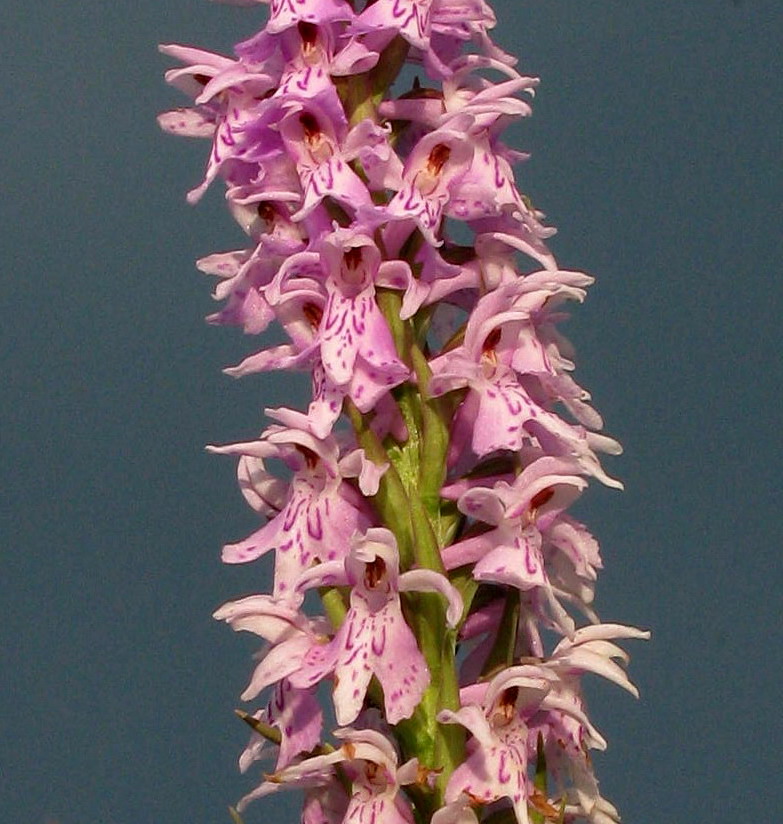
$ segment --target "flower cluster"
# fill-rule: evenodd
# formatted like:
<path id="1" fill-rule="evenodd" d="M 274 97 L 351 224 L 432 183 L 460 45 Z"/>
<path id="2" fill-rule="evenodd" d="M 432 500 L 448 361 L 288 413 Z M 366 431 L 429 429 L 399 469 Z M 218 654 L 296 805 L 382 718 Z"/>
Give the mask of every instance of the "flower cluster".
<path id="1" fill-rule="evenodd" d="M 599 620 L 592 604 L 601 559 L 596 539 L 567 510 L 592 478 L 617 488 L 598 457 L 620 451 L 574 378 L 571 347 L 557 329 L 566 301 L 582 301 L 590 276 L 560 268 L 545 242 L 553 231 L 518 188 L 512 167 L 525 157 L 501 142 L 506 125 L 528 114 L 537 79 L 519 74 L 513 59 L 489 40 L 495 17 L 483 0 L 371 0 L 362 8 L 348 0 L 271 0 L 266 25 L 227 57 L 190 47 L 166 44 L 161 51 L 182 63 L 166 77 L 195 104 L 159 116 L 164 131 L 212 141 L 204 178 L 187 196 L 194 203 L 217 178 L 224 182 L 229 210 L 249 238 L 246 248 L 207 256 L 198 267 L 218 279 L 214 295 L 223 305 L 209 320 L 258 335 L 277 323 L 285 342 L 255 351 L 226 372 L 238 376 L 271 370 L 298 370 L 309 376 L 313 393 L 307 410 L 267 409 L 273 422 L 254 440 L 211 449 L 238 457 L 239 488 L 263 521 L 251 536 L 223 548 L 223 561 L 241 565 L 274 553 L 273 591 L 224 604 L 214 616 L 265 641 L 242 700 L 266 699 L 246 720 L 255 731 L 239 762 L 242 771 L 269 755 L 275 764 L 240 804 L 293 787 L 304 793 L 302 820 L 308 824 L 535 822 L 617 822 L 617 810 L 600 795 L 588 751 L 606 744 L 586 714 L 580 676 L 594 672 L 637 694 L 624 672 L 626 655 L 614 642 L 648 633 Z"/>

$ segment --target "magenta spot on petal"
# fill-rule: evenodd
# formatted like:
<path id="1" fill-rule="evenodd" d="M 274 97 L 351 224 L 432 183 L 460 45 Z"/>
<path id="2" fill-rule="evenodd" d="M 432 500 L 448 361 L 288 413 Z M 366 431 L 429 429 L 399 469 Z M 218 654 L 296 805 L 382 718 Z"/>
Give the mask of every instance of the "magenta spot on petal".
<path id="1" fill-rule="evenodd" d="M 498 768 L 498 781 L 503 784 L 508 783 L 512 778 L 507 766 L 507 753 L 501 753 Z"/>

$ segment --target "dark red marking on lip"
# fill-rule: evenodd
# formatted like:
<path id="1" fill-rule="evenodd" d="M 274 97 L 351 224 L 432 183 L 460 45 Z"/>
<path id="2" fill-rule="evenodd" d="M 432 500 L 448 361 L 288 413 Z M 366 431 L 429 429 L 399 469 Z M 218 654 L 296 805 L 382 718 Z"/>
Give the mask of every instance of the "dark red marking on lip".
<path id="1" fill-rule="evenodd" d="M 371 562 L 367 563 L 365 567 L 364 582 L 369 589 L 374 589 L 380 582 L 386 573 L 386 565 L 382 558 L 377 557 Z"/>
<path id="2" fill-rule="evenodd" d="M 323 316 L 323 312 L 321 308 L 311 303 L 306 303 L 302 309 L 303 314 L 313 329 L 316 330 L 320 328 L 321 323 Z"/>
<path id="3" fill-rule="evenodd" d="M 531 500 L 530 505 L 531 509 L 536 510 L 551 500 L 555 493 L 554 489 L 551 487 L 546 487 L 534 495 Z"/>
<path id="4" fill-rule="evenodd" d="M 445 144 L 437 144 L 430 152 L 427 161 L 428 171 L 433 175 L 439 175 L 442 171 L 443 167 L 450 157 L 451 152 L 451 148 Z"/>

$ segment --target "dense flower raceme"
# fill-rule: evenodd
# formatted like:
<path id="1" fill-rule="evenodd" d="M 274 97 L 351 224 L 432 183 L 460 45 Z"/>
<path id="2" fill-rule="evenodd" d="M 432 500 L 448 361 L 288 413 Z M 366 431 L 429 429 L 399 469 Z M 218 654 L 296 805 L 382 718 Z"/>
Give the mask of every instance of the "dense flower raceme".
<path id="1" fill-rule="evenodd" d="M 376 0 L 361 7 L 343 0 L 271 0 L 267 24 L 227 57 L 183 45 L 161 47 L 182 65 L 167 72 L 168 81 L 193 98 L 193 106 L 161 114 L 160 125 L 170 133 L 212 140 L 204 178 L 187 196 L 192 203 L 221 178 L 230 212 L 248 237 L 244 248 L 203 257 L 198 268 L 217 278 L 215 296 L 223 305 L 209 320 L 257 335 L 276 325 L 284 341 L 259 347 L 226 372 L 238 376 L 279 369 L 309 374 L 312 395 L 307 409 L 266 410 L 273 422 L 254 440 L 210 449 L 237 457 L 240 489 L 262 521 L 252 535 L 223 547 L 224 562 L 245 565 L 269 553 L 274 558 L 272 591 L 225 604 L 215 616 L 265 642 L 242 700 L 264 702 L 244 717 L 254 731 L 239 767 L 270 757 L 274 763 L 240 804 L 291 788 L 302 791 L 305 824 L 348 823 L 617 822 L 618 812 L 599 792 L 588 750 L 607 746 L 586 713 L 581 681 L 586 672 L 600 675 L 634 694 L 617 640 L 648 637 L 646 632 L 600 621 L 592 601 L 601 558 L 596 539 L 567 511 L 592 479 L 619 488 L 599 459 L 620 450 L 573 376 L 573 351 L 558 330 L 567 302 L 582 302 L 591 277 L 559 267 L 546 242 L 552 231 L 517 186 L 513 166 L 526 157 L 501 142 L 504 127 L 529 113 L 537 79 L 522 75 L 487 35 L 496 18 L 483 0 Z"/>

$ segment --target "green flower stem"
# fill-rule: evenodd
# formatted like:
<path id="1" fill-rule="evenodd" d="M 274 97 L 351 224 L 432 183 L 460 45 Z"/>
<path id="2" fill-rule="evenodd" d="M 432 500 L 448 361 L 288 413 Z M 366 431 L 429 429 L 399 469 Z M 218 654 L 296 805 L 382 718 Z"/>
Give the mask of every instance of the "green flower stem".
<path id="1" fill-rule="evenodd" d="M 339 629 L 345 619 L 347 609 L 345 596 L 338 587 L 323 587 L 319 589 L 319 594 L 327 616 L 335 632 Z"/>
<path id="2" fill-rule="evenodd" d="M 463 615 L 461 620 L 457 627 L 458 632 L 466 619 L 479 586 L 478 582 L 474 578 L 469 567 L 461 567 L 451 573 L 450 578 L 451 583 L 459 593 L 463 602 Z"/>
<path id="3" fill-rule="evenodd" d="M 545 799 L 547 796 L 547 775 L 546 758 L 544 748 L 543 736 L 539 733 L 537 741 L 537 748 L 536 763 L 533 783 L 535 787 Z M 530 819 L 533 824 L 545 824 L 545 817 L 543 813 L 535 809 L 530 812 Z"/>
<path id="4" fill-rule="evenodd" d="M 406 443 L 392 445 L 385 451 L 404 488 L 408 501 L 408 512 L 403 516 L 398 509 L 382 516 L 386 525 L 394 531 L 398 520 L 409 521 L 412 529 L 414 562 L 420 568 L 431 569 L 445 576 L 440 549 L 455 531 L 458 514 L 450 503 L 444 518 L 440 492 L 445 476 L 445 463 L 448 446 L 448 418 L 438 400 L 430 398 L 426 391 L 431 375 L 425 356 L 415 341 L 414 321 L 400 321 L 401 296 L 395 292 L 379 290 L 378 303 L 389 325 L 400 357 L 415 373 L 418 384 L 408 383 L 396 390 L 395 394 L 408 431 Z M 440 770 L 432 797 L 433 811 L 442 805 L 446 785 L 453 770 L 464 760 L 465 732 L 459 725 L 442 725 L 437 722 L 437 714 L 444 708 L 459 709 L 459 691 L 455 659 L 456 633 L 446 627 L 444 602 L 437 594 L 408 594 L 405 599 L 407 617 L 433 678 L 412 718 L 398 725 L 399 736 L 407 755 L 416 755 L 423 764 Z"/>
<path id="5" fill-rule="evenodd" d="M 378 465 L 386 463 L 391 464 L 380 480 L 378 493 L 373 497 L 373 503 L 382 521 L 393 533 L 397 541 L 401 567 L 406 570 L 412 565 L 414 540 L 410 515 L 410 501 L 397 469 L 380 440 L 370 427 L 368 421 L 351 401 L 346 398 L 344 408 L 353 427 L 358 443 L 365 451 L 368 458 Z"/>
<path id="6" fill-rule="evenodd" d="M 488 675 L 510 666 L 514 659 L 514 650 L 517 634 L 520 609 L 519 594 L 510 588 L 506 596 L 503 613 L 495 640 L 484 667 L 484 674 Z"/>
<path id="7" fill-rule="evenodd" d="M 438 799 L 438 806 L 442 806 L 448 781 L 454 771 L 465 759 L 466 734 L 464 728 L 457 724 L 439 724 L 436 739 L 436 748 L 435 759 L 441 770 L 436 783 L 436 792 Z M 458 681 L 455 657 L 456 645 L 456 630 L 447 630 L 441 653 L 441 662 L 438 670 L 440 691 L 438 711 L 445 709 L 458 710 L 460 706 Z"/>
<path id="8" fill-rule="evenodd" d="M 439 594 L 411 593 L 402 597 L 408 621 L 414 632 L 433 678 L 412 718 L 396 726 L 405 757 L 417 756 L 424 766 L 452 771 L 459 755 L 453 730 L 439 725 L 436 719 L 438 712 L 446 706 L 453 708 L 453 695 L 456 689 L 456 673 L 454 665 L 454 641 L 446 639 L 445 607 Z M 379 490 L 373 501 L 382 523 L 392 531 L 398 543 L 402 570 L 409 569 L 415 564 L 422 567 L 432 568 L 426 561 L 440 563 L 440 555 L 432 526 L 415 489 L 407 489 L 397 468 L 411 458 L 410 451 L 403 446 L 398 451 L 385 449 L 365 418 L 350 401 L 346 401 L 346 408 L 358 441 L 370 459 L 379 464 L 390 463 L 379 485 Z M 444 689 L 450 700 L 445 704 L 441 693 Z M 408 431 L 415 436 L 419 431 L 414 428 Z"/>
<path id="9" fill-rule="evenodd" d="M 377 302 L 389 325 L 400 357 L 414 371 L 419 387 L 409 383 L 394 392 L 408 430 L 406 443 L 384 446 L 354 404 L 347 399 L 345 407 L 359 444 L 376 464 L 389 463 L 373 502 L 383 524 L 393 532 L 397 541 L 402 571 L 416 566 L 444 573 L 440 550 L 455 533 L 459 519 L 455 506 L 441 502 L 440 492 L 445 476 L 445 460 L 448 447 L 448 417 L 438 401 L 427 396 L 427 388 L 431 374 L 424 354 L 415 343 L 414 323 L 400 320 L 401 296 L 395 291 L 377 289 Z M 410 593 L 402 599 L 408 619 L 433 678 L 412 718 L 402 722 L 396 728 L 405 756 L 417 755 L 423 765 L 441 770 L 427 810 L 417 809 L 424 821 L 442 805 L 446 783 L 453 770 L 464 758 L 465 733 L 459 725 L 440 725 L 436 716 L 442 708 L 458 709 L 459 699 L 455 659 L 456 633 L 446 627 L 446 610 L 440 595 L 428 593 Z M 398 35 L 382 53 L 377 65 L 369 71 L 354 77 L 332 78 L 352 126 L 367 118 L 377 122 L 377 108 L 404 64 L 410 46 Z M 342 620 L 339 610 L 345 606 L 339 593 L 326 593 L 331 603 L 325 606 L 331 621 Z"/>
<path id="10" fill-rule="evenodd" d="M 377 288 L 376 293 L 377 303 L 383 314 L 390 329 L 398 354 L 410 368 L 412 366 L 408 353 L 413 341 L 411 326 L 410 322 L 403 321 L 400 317 L 400 313 L 402 306 L 402 298 L 399 292 L 386 288 Z"/>
<path id="11" fill-rule="evenodd" d="M 377 121 L 377 108 L 404 65 L 410 46 L 401 36 L 397 35 L 382 52 L 375 67 L 368 71 L 357 75 L 331 77 L 352 126 L 367 118 Z"/>
<path id="12" fill-rule="evenodd" d="M 410 351 L 412 364 L 418 381 L 422 426 L 422 434 L 419 450 L 419 470 L 418 474 L 419 496 L 432 522 L 440 526 L 442 511 L 442 502 L 440 491 L 445 481 L 446 471 L 446 458 L 449 442 L 448 423 L 449 417 L 438 399 L 431 398 L 428 393 L 431 371 L 424 355 L 418 346 L 412 345 Z M 444 535 L 439 534 L 437 538 L 440 549 L 445 545 Z M 432 568 L 444 573 L 438 552 L 437 566 Z"/>

